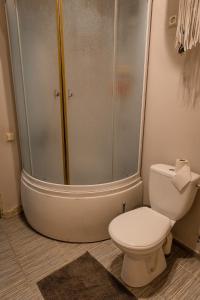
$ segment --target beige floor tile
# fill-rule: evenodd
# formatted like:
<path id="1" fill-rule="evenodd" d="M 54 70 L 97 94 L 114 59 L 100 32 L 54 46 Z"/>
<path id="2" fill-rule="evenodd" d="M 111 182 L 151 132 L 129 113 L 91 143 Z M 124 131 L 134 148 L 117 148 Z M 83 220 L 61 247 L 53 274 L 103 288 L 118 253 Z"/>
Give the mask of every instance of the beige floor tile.
<path id="1" fill-rule="evenodd" d="M 27 224 L 23 215 L 19 215 L 14 217 L 6 219 L 1 219 L 0 222 L 0 226 L 4 232 L 9 233 L 15 233 L 17 231 L 25 229 L 28 230 L 30 228 Z"/>
<path id="2" fill-rule="evenodd" d="M 54 244 L 50 245 L 47 241 L 40 239 L 42 240 L 37 240 L 29 241 L 20 248 L 15 248 L 15 252 L 17 256 L 19 262 L 25 274 L 29 280 L 33 280 L 35 282 L 46 276 L 52 272 L 60 268 L 65 262 L 61 259 L 59 246 Z"/>
<path id="3" fill-rule="evenodd" d="M 6 237 L 3 230 L 2 225 L 1 219 L 0 221 L 0 243 L 1 241 L 6 239 Z"/>
<path id="4" fill-rule="evenodd" d="M 3 240 L 5 241 L 1 241 L 0 246 L 0 299 L 9 291 L 12 289 L 16 289 L 25 279 L 24 275 L 18 263 L 17 263 L 15 255 L 10 246 L 7 240 Z"/>
<path id="5" fill-rule="evenodd" d="M 3 300 L 42 300 L 43 298 L 38 290 L 37 294 L 32 288 L 31 290 L 31 288 L 26 281 L 21 281 L 16 284 L 9 287 L 9 289 L 5 290 L 0 292 L 0 299 Z"/>
<path id="6" fill-rule="evenodd" d="M 135 289 L 132 289 L 132 291 L 138 299 L 139 300 L 162 300 L 162 297 L 158 295 L 156 295 L 156 293 L 154 289 L 153 289 L 148 285 L 147 287 Z"/>
<path id="7" fill-rule="evenodd" d="M 105 262 L 108 267 L 108 268 L 112 274 L 113 273 L 116 276 L 120 278 L 121 276 L 121 272 L 123 260 L 123 253 L 119 252 L 120 251 L 116 251 L 111 253 L 111 260 L 109 263 L 109 258 L 110 260 L 109 256 L 106 261 L 105 259 Z"/>
<path id="8" fill-rule="evenodd" d="M 77 258 L 87 251 L 88 251 L 106 268 L 116 277 L 120 280 L 120 276 L 123 258 L 121 251 L 109 240 L 103 242 L 83 244 L 67 243 L 55 241 L 45 237 L 37 233 L 27 225 L 23 217 L 17 217 L 7 220 L 0 220 L 0 300 L 8 300 L 30 300 L 28 299 L 38 300 L 43 299 L 37 287 L 36 282 Z M 168 268 L 163 273 L 147 286 L 142 288 L 131 288 L 132 292 L 141 300 L 147 299 L 154 300 L 177 300 L 181 299 L 200 300 L 199 289 L 200 264 L 196 257 L 189 255 L 187 251 L 174 244 L 172 253 L 167 259 Z"/>
<path id="9" fill-rule="evenodd" d="M 180 260 L 180 265 L 189 272 L 193 274 L 195 276 L 200 278 L 200 259 L 199 257 L 198 259 L 196 255 L 188 254 L 187 257 L 185 257 L 181 262 Z"/>
<path id="10" fill-rule="evenodd" d="M 187 299 L 194 300 L 200 300 L 200 276 L 199 278 L 195 277 L 196 278 L 192 277 L 192 279 L 190 276 L 190 280 L 187 285 L 182 286 L 181 288 L 175 296 L 174 300 L 189 300 Z"/>
<path id="11" fill-rule="evenodd" d="M 101 243 L 96 247 L 91 249 L 90 250 L 89 252 L 101 263 L 107 268 L 110 269 L 112 268 L 113 261 L 121 254 L 121 251 L 113 244 L 111 240 L 108 240 Z"/>
<path id="12" fill-rule="evenodd" d="M 5 234 L 4 233 L 0 233 L 0 256 L 3 256 L 5 253 L 5 256 L 7 252 L 8 254 L 11 249 L 11 247 L 9 243 Z"/>
<path id="13" fill-rule="evenodd" d="M 3 223 L 4 229 L 8 237 L 10 243 L 16 255 L 18 261 L 24 273 L 28 278 L 30 280 L 37 281 L 46 276 L 57 269 L 62 266 L 63 263 L 60 259 L 59 242 L 46 238 L 37 233 L 28 226 L 27 225 L 22 218 L 13 218 L 13 220 L 8 220 L 8 226 L 5 226 L 5 222 Z"/>
<path id="14" fill-rule="evenodd" d="M 98 243 L 78 243 L 70 243 L 60 242 L 58 246 L 59 247 L 60 255 L 61 256 L 63 261 L 67 263 L 68 262 L 73 260 L 77 258 L 81 255 L 93 248 L 98 247 L 96 246 L 100 244 Z"/>
<path id="15" fill-rule="evenodd" d="M 180 266 L 176 264 L 177 265 L 173 265 L 171 269 L 164 272 L 151 283 L 151 287 L 155 290 L 155 295 L 162 297 L 164 299 L 175 299 L 177 293 L 181 290 L 183 286 L 188 286 L 191 279 L 191 275 Z"/>

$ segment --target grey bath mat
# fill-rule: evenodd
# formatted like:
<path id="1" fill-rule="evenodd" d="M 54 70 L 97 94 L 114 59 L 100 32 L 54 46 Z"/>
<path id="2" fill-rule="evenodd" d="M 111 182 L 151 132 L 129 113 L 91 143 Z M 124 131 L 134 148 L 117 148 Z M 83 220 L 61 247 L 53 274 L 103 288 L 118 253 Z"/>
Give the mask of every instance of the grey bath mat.
<path id="1" fill-rule="evenodd" d="M 89 253 L 85 253 L 85 254 L 69 264 L 60 269 L 38 282 L 38 286 L 45 300 L 124 300 L 135 299 L 137 298 L 116 279 L 93 257 Z"/>

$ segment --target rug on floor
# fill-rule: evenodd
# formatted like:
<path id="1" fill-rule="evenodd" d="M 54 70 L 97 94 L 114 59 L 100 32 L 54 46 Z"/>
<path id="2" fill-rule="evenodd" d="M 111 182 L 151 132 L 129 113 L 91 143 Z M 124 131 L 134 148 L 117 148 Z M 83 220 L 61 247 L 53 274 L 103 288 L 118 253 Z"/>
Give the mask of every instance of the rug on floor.
<path id="1" fill-rule="evenodd" d="M 40 290 L 45 300 L 113 300 L 123 300 L 136 299 L 136 297 L 119 281 L 109 272 L 92 256 L 87 252 L 79 258 L 51 274 L 37 283 Z"/>

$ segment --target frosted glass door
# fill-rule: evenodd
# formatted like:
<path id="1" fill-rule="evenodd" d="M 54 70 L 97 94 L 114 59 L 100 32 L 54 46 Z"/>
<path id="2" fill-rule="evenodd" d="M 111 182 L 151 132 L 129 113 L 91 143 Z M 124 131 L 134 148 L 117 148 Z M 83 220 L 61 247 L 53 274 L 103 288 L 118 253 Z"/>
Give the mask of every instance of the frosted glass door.
<path id="1" fill-rule="evenodd" d="M 64 24 L 65 59 L 67 74 L 68 87 L 73 95 L 69 99 L 67 104 L 68 108 L 69 162 L 70 184 L 94 184 L 108 182 L 112 181 L 113 119 L 113 64 L 114 42 L 114 0 L 63 0 Z"/>
<path id="2" fill-rule="evenodd" d="M 118 21 L 116 27 L 116 85 L 115 110 L 115 123 L 114 134 L 115 138 L 114 147 L 114 180 L 125 178 L 135 174 L 138 172 L 140 135 L 141 117 L 141 113 L 143 93 L 144 73 L 145 51 L 147 24 L 148 1 L 144 0 L 118 0 L 118 13 L 117 11 Z"/>
<path id="3" fill-rule="evenodd" d="M 56 4 L 56 0 L 42 0 L 38 1 L 34 0 L 16 0 L 19 19 L 19 28 L 21 45 L 22 63 L 24 79 L 24 87 L 30 143 L 32 167 L 32 175 L 41 180 L 57 183 L 64 183 L 62 143 L 61 118 L 60 101 L 59 97 L 54 96 L 56 90 L 59 90 L 59 73 L 58 56 L 57 33 Z"/>

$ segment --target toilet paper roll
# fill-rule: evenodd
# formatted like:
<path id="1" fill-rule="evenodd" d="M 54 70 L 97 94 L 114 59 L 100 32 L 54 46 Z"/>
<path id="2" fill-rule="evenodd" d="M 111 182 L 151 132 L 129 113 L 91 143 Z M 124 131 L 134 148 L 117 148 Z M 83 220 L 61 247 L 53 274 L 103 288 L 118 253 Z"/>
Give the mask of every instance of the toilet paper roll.
<path id="1" fill-rule="evenodd" d="M 176 173 L 184 166 L 188 166 L 190 169 L 190 164 L 188 160 L 184 159 L 176 159 L 175 168 L 175 173 Z"/>

